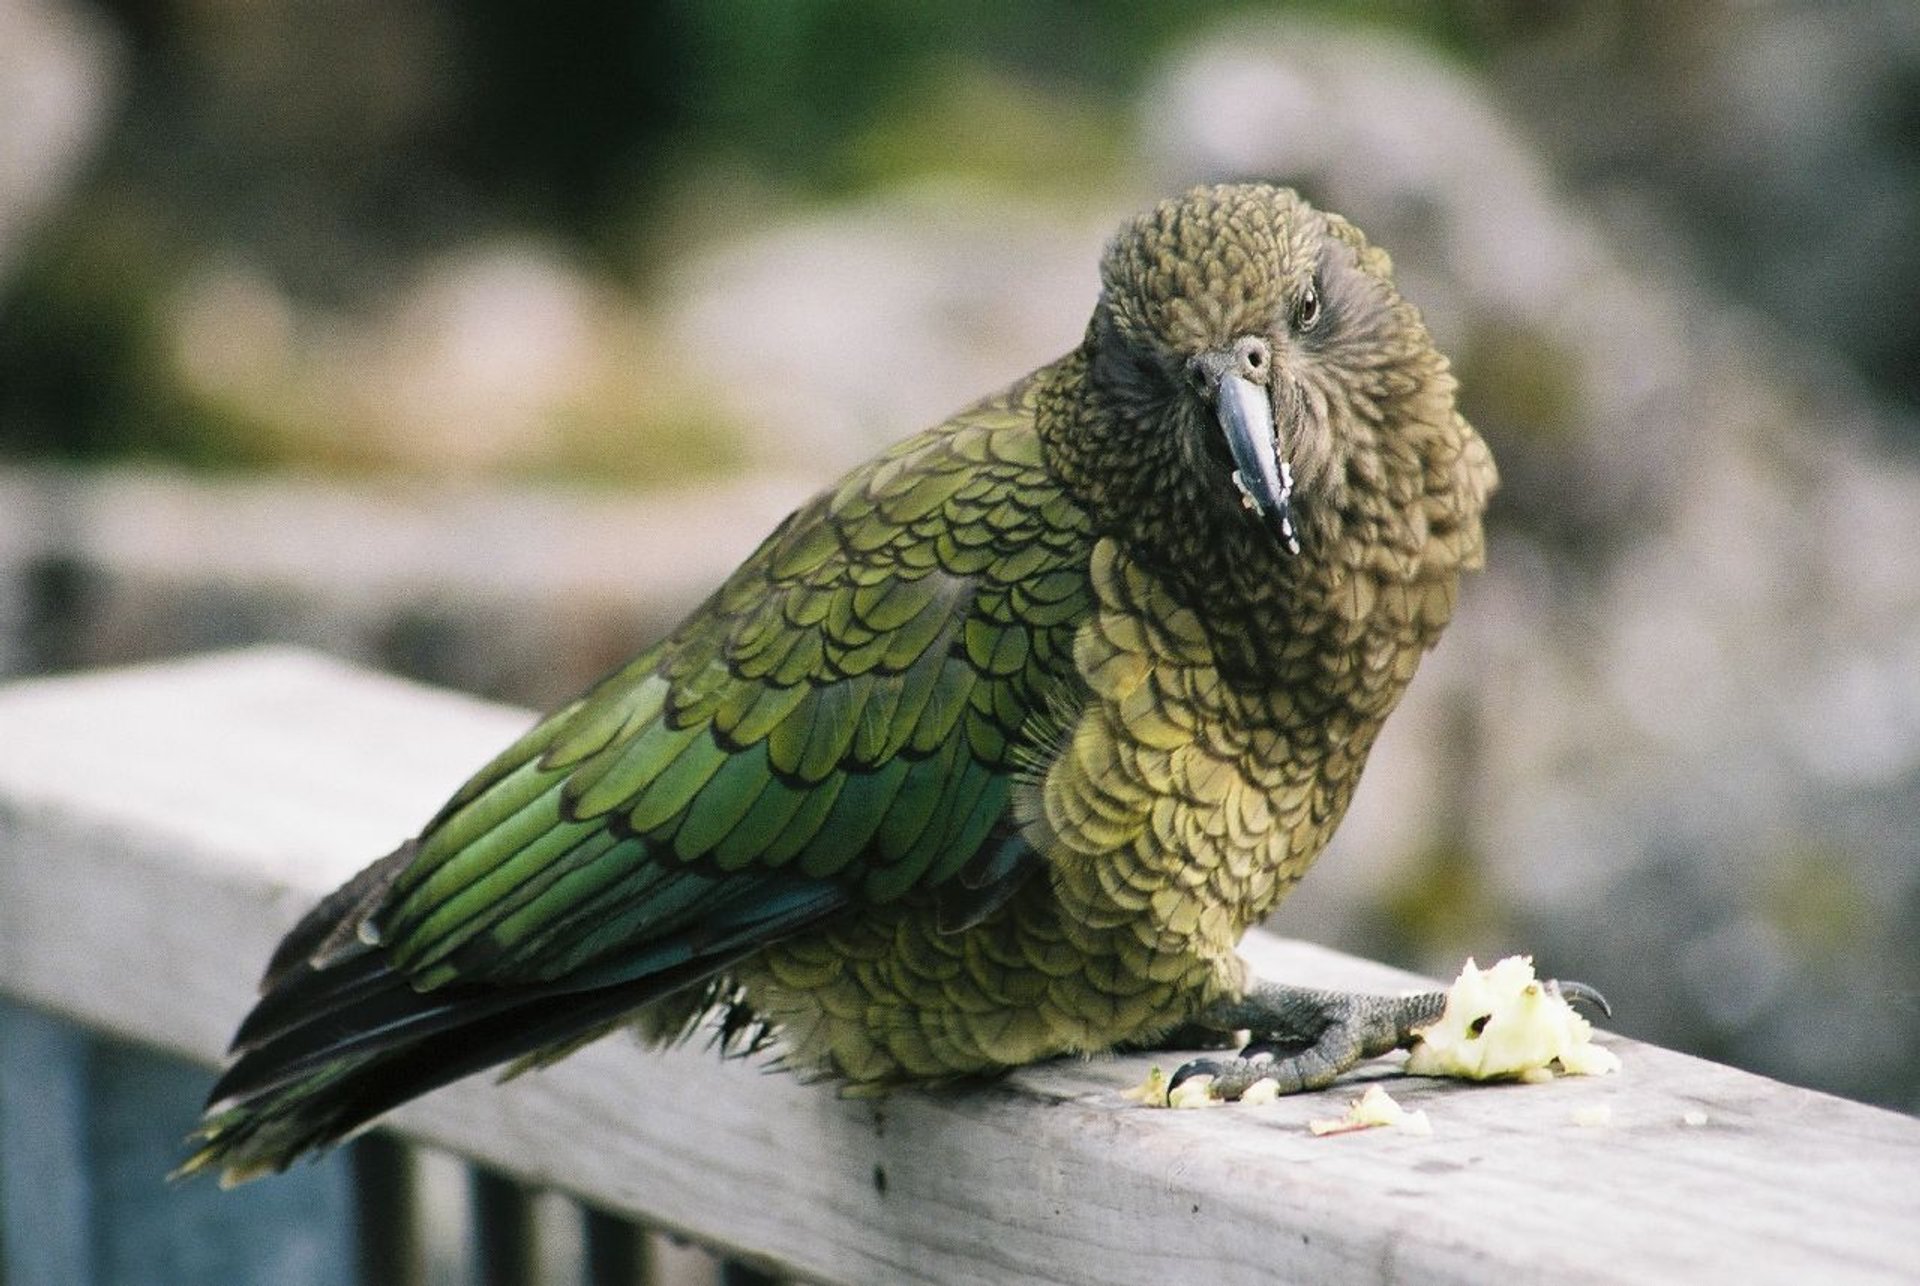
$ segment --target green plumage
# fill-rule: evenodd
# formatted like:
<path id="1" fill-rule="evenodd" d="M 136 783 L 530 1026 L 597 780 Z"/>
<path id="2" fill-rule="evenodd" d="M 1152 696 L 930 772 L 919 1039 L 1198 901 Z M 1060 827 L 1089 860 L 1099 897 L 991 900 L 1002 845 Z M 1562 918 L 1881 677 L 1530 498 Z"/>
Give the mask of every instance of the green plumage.
<path id="1" fill-rule="evenodd" d="M 1491 462 L 1452 406 L 1452 380 L 1375 253 L 1346 225 L 1275 189 L 1202 189 L 1141 218 L 1108 251 L 1101 302 L 1083 348 L 863 466 L 792 516 L 667 639 L 540 724 L 474 777 L 413 842 L 318 907 L 282 945 L 188 1165 L 246 1178 L 338 1137 L 405 1098 L 492 1063 L 549 1060 L 629 1015 L 670 1034 L 737 986 L 763 1020 L 782 1028 L 790 1057 L 854 1081 L 889 1082 L 965 1074 L 1153 1035 L 1239 992 L 1234 940 L 1290 886 L 1332 832 L 1376 727 L 1451 606 L 1453 575 L 1475 560 Z M 1296 557 L 1243 504 L 1200 372 L 1243 333 L 1272 349 L 1273 444 L 1303 485 L 1293 508 L 1304 550 Z M 1327 326 L 1288 331 L 1307 290 L 1326 303 Z"/>

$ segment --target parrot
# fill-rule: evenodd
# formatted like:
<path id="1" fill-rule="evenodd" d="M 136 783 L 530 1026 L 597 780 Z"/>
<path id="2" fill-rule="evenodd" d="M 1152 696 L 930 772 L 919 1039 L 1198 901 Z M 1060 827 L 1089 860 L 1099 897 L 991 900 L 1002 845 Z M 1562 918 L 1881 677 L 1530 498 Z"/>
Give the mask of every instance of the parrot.
<path id="1" fill-rule="evenodd" d="M 1459 575 L 1483 563 L 1483 514 L 1498 477 L 1490 451 L 1456 406 L 1456 378 L 1379 250 L 1350 222 L 1277 185 L 1198 186 L 1127 220 L 1106 247 L 1085 338 L 1068 354 L 869 460 L 787 517 L 719 588 L 661 641 L 537 724 L 473 776 L 417 834 L 313 907 L 273 953 L 181 1171 L 249 1180 L 351 1136 L 400 1104 L 484 1068 L 539 1068 L 623 1026 L 657 1045 L 713 1028 L 725 1053 L 777 1047 L 779 1062 L 857 1093 L 983 1078 L 1041 1059 L 1167 1045 L 1196 1032 L 1239 1054 L 1189 1063 L 1228 1098 L 1264 1077 L 1290 1091 L 1325 1086 L 1360 1059 L 1405 1047 L 1445 1004 L 1442 992 L 1387 997 L 1308 989 L 1254 974 L 1235 948 L 1307 872 L 1343 817 L 1377 733 L 1454 612 Z"/>

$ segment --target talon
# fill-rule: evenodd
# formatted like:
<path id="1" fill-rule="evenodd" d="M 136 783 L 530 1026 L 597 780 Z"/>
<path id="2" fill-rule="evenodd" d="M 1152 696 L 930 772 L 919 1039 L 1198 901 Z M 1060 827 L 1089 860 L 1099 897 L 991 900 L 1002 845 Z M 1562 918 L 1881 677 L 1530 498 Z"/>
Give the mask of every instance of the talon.
<path id="1" fill-rule="evenodd" d="M 1245 1052 L 1225 1060 L 1202 1059 L 1191 1061 L 1175 1072 L 1169 1081 L 1167 1091 L 1170 1103 L 1180 1083 L 1204 1076 L 1212 1079 L 1205 1087 L 1210 1099 L 1225 1102 L 1237 1102 L 1254 1085 L 1263 1080 L 1274 1080 L 1272 1073 L 1277 1063 L 1272 1051 L 1255 1050 L 1250 1054 Z"/>
<path id="2" fill-rule="evenodd" d="M 1169 1079 L 1167 1087 L 1169 1095 L 1185 1081 L 1200 1075 L 1205 1075 L 1219 1078 L 1223 1070 L 1221 1064 L 1212 1059 L 1197 1059 L 1188 1062 L 1176 1070 Z"/>
<path id="3" fill-rule="evenodd" d="M 1612 1007 L 1603 994 L 1592 986 L 1574 980 L 1550 980 L 1547 984 L 1552 991 L 1571 1003 L 1586 1005 L 1596 1010 L 1605 1018 L 1613 1017 Z"/>

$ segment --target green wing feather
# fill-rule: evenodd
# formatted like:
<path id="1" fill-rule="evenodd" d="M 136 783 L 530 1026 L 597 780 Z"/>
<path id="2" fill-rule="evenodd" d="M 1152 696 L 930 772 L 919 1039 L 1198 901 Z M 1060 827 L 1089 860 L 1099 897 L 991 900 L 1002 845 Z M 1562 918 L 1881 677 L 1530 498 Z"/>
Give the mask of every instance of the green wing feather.
<path id="1" fill-rule="evenodd" d="M 1071 674 L 1071 631 L 1085 611 L 1086 534 L 1078 512 L 1055 490 L 1042 465 L 1021 389 L 899 445 L 794 515 L 673 635 L 533 730 L 481 772 L 432 823 L 366 930 L 417 987 L 544 980 L 644 950 L 665 932 L 680 931 L 747 881 L 777 871 L 836 883 L 854 904 L 886 903 L 949 880 L 980 851 L 1005 808 L 1024 730 Z"/>

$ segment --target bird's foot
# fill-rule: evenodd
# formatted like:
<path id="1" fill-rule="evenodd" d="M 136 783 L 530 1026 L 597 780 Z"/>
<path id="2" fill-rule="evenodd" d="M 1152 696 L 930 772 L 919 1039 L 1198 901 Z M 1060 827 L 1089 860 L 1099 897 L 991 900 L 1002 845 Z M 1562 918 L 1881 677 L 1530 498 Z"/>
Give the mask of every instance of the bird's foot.
<path id="1" fill-rule="evenodd" d="M 1235 1057 L 1193 1059 L 1176 1070 L 1168 1082 L 1169 1091 L 1196 1076 L 1209 1076 L 1208 1094 L 1216 1099 L 1237 1100 L 1258 1081 L 1271 1080 L 1280 1094 L 1323 1088 L 1362 1060 L 1412 1046 L 1416 1031 L 1434 1024 L 1446 1008 L 1448 992 L 1432 991 L 1397 996 L 1309 989 L 1264 981 L 1256 983 L 1241 1000 L 1220 1003 L 1201 1015 L 1198 1022 L 1216 1030 L 1248 1030 L 1252 1039 Z M 1547 983 L 1567 999 L 1611 1014 L 1605 999 L 1596 989 L 1577 982 Z"/>
<path id="2" fill-rule="evenodd" d="M 1211 1076 L 1210 1097 L 1235 1101 L 1260 1080 L 1272 1080 L 1281 1093 L 1291 1093 L 1324 1087 L 1364 1058 L 1383 1054 L 1411 1042 L 1413 1029 L 1435 1021 L 1444 1009 L 1447 993 L 1435 991 L 1406 996 L 1392 996 L 1317 990 L 1261 981 L 1240 1000 L 1213 1006 L 1200 1020 L 1210 1027 L 1250 1031 L 1251 1040 L 1235 1057 L 1194 1059 L 1176 1070 L 1169 1081 L 1169 1090 L 1197 1076 Z"/>

